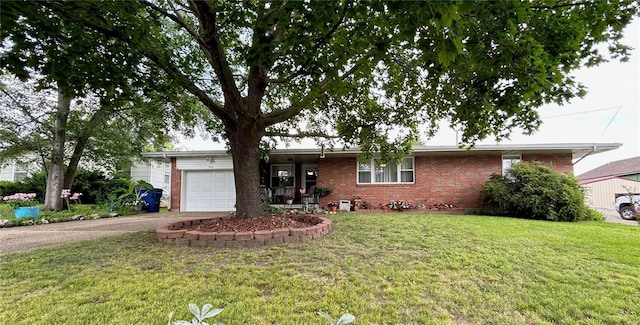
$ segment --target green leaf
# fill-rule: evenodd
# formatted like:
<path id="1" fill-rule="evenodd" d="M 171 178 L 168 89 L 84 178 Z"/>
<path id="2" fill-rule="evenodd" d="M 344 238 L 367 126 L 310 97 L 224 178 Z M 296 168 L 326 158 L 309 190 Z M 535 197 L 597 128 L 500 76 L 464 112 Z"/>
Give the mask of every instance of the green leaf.
<path id="1" fill-rule="evenodd" d="M 191 302 L 188 306 L 191 313 L 193 315 L 197 318 L 199 318 L 200 314 L 200 310 L 198 306 L 196 304 L 192 303 Z"/>
<path id="2" fill-rule="evenodd" d="M 335 325 L 333 318 L 327 313 L 322 311 L 320 311 L 316 313 L 329 321 L 331 325 Z"/>
<path id="3" fill-rule="evenodd" d="M 355 316 L 349 313 L 346 313 L 341 316 L 336 325 L 346 325 L 351 323 L 355 320 Z"/>
<path id="4" fill-rule="evenodd" d="M 204 311 L 204 306 L 203 309 L 202 313 L 204 314 L 202 318 L 203 319 L 205 319 L 217 316 L 219 314 L 224 310 L 222 309 L 214 309 L 207 312 Z M 206 305 L 210 308 L 212 306 L 210 305 Z"/>

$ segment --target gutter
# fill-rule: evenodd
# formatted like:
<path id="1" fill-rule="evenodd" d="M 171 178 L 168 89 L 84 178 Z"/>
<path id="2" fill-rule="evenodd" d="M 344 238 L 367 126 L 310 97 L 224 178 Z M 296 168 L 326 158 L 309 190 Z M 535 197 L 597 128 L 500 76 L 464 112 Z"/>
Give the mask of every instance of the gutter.
<path id="1" fill-rule="evenodd" d="M 596 151 L 597 147 L 596 145 L 593 145 L 591 151 L 590 151 L 580 158 L 575 162 L 572 164 L 575 165 L 581 161 L 585 158 L 592 154 L 592 153 Z"/>

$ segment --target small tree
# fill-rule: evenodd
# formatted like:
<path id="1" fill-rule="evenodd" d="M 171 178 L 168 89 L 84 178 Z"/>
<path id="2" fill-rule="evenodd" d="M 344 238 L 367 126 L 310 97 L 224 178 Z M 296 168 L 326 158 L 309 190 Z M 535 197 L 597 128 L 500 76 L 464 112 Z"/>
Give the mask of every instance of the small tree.
<path id="1" fill-rule="evenodd" d="M 485 207 L 487 211 L 512 217 L 543 220 L 560 221 L 570 221 L 602 219 L 602 215 L 586 206 L 584 202 L 584 191 L 574 176 L 570 175 L 564 175 L 540 163 L 533 163 L 521 162 L 510 167 L 504 176 L 495 174 L 491 176 L 490 180 L 484 184 L 482 191 L 484 198 Z"/>

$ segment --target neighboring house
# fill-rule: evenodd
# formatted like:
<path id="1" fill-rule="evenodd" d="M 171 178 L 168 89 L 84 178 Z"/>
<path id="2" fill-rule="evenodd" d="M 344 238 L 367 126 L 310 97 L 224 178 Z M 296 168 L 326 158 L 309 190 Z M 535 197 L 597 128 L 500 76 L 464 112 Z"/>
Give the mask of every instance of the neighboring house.
<path id="1" fill-rule="evenodd" d="M 635 194 L 640 194 L 640 156 L 612 162 L 611 162 L 584 173 L 578 176 L 579 181 L 585 190 L 585 201 L 591 206 L 597 208 L 606 208 L 613 209 L 617 197 L 629 194 L 630 191 Z"/>
<path id="2" fill-rule="evenodd" d="M 171 187 L 171 166 L 170 162 L 166 162 L 154 160 L 149 162 L 138 162 L 130 169 L 130 179 L 133 181 L 143 180 L 152 184 L 155 188 L 159 188 L 163 189 L 163 196 L 168 206 Z M 16 161 L 12 161 L 0 166 L 0 181 L 6 181 L 17 182 L 29 177 L 32 173 L 24 164 Z"/>
<path id="3" fill-rule="evenodd" d="M 31 172 L 28 167 L 24 164 L 14 160 L 6 163 L 0 166 L 0 181 L 4 181 L 17 182 L 21 181 L 31 175 Z"/>
<path id="4" fill-rule="evenodd" d="M 155 188 L 159 188 L 163 190 L 163 206 L 169 206 L 170 202 L 171 180 L 171 164 L 172 163 L 160 160 L 152 160 L 148 162 L 138 162 L 130 169 L 130 179 L 135 182 L 141 180 L 148 182 Z"/>
<path id="5" fill-rule="evenodd" d="M 301 203 L 300 189 L 310 190 L 313 185 L 333 189 L 332 195 L 321 198 L 319 204 L 324 206 L 328 201 L 353 200 L 356 196 L 374 206 L 388 203 L 392 200 L 402 200 L 418 204 L 453 204 L 461 208 L 477 208 L 483 203 L 480 194 L 482 186 L 493 173 L 502 173 L 512 164 L 519 161 L 539 161 L 563 173 L 573 173 L 573 162 L 586 156 L 620 148 L 620 143 L 591 144 L 479 145 L 469 150 L 455 146 L 415 147 L 413 153 L 405 158 L 397 165 L 393 162 L 379 164 L 375 158 L 365 163 L 359 163 L 357 159 L 359 151 L 355 149 L 328 151 L 320 149 L 284 149 L 271 152 L 267 160 L 261 162 L 260 172 L 263 192 L 269 193 L 270 202 L 280 204 L 284 193 L 295 193 L 295 202 Z M 235 211 L 235 189 L 232 159 L 223 151 L 194 151 L 190 152 L 157 152 L 143 153 L 145 157 L 171 162 L 171 211 Z"/>

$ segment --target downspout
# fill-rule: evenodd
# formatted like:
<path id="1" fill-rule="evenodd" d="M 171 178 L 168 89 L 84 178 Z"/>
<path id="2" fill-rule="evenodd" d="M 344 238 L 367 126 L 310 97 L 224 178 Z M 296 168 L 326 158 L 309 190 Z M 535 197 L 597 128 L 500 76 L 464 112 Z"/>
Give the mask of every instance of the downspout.
<path id="1" fill-rule="evenodd" d="M 591 154 L 596 151 L 597 148 L 596 145 L 593 145 L 593 146 L 590 152 L 589 152 L 583 156 L 575 162 L 573 164 L 574 166 L 582 160 L 587 157 Z"/>
<path id="2" fill-rule="evenodd" d="M 168 197 L 167 208 L 170 212 L 171 210 L 171 185 L 172 171 L 172 167 L 170 164 L 169 177 Z M 163 161 L 165 164 L 166 167 L 167 156 L 167 153 L 163 153 Z M 166 174 L 166 172 L 163 167 L 163 180 L 164 182 L 164 177 Z"/>

